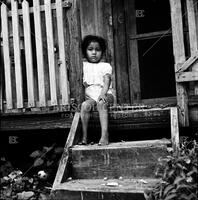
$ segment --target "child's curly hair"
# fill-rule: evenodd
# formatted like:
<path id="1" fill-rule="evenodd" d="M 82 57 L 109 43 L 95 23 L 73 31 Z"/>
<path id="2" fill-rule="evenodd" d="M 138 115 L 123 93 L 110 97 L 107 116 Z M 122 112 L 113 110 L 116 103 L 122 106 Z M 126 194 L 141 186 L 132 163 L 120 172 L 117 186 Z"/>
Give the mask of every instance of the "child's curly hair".
<path id="1" fill-rule="evenodd" d="M 83 38 L 81 47 L 82 49 L 82 53 L 85 58 L 87 58 L 87 56 L 86 52 L 87 48 L 91 42 L 98 42 L 102 51 L 102 56 L 106 50 L 106 43 L 105 39 L 99 36 L 92 35 L 88 35 Z"/>

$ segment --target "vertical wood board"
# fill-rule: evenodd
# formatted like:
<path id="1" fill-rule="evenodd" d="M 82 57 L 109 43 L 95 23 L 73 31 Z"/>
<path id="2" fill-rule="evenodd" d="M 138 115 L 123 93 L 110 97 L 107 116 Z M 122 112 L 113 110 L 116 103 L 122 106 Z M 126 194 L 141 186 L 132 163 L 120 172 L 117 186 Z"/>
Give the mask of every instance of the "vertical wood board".
<path id="1" fill-rule="evenodd" d="M 45 11 L 46 27 L 47 41 L 48 59 L 49 69 L 50 85 L 51 103 L 51 105 L 57 105 L 57 96 L 56 79 L 55 61 L 54 46 L 54 41 L 53 32 L 52 19 L 51 2 L 50 0 L 45 0 Z"/>
<path id="2" fill-rule="evenodd" d="M 181 0 L 169 0 L 170 4 L 171 13 L 172 31 L 173 44 L 173 48 L 175 63 L 175 72 L 177 71 L 177 67 L 178 67 L 177 63 L 181 63 L 185 62 L 185 58 L 184 41 L 183 30 L 182 15 L 181 4 Z M 187 93 L 185 85 L 180 83 L 176 83 L 177 101 L 179 112 L 179 116 L 180 124 L 183 126 L 188 126 L 189 124 L 188 111 L 188 100 Z"/>
<path id="3" fill-rule="evenodd" d="M 64 28 L 63 19 L 63 15 L 62 0 L 56 0 L 56 6 L 57 22 L 58 34 L 59 52 L 59 59 L 60 65 L 59 63 L 60 71 L 60 89 L 62 97 L 62 105 L 67 105 L 69 102 L 69 93 L 68 88 L 69 90 L 68 83 L 68 78 L 66 61 L 65 48 L 65 42 L 64 33 L 63 26 Z"/>
<path id="4" fill-rule="evenodd" d="M 3 45 L 3 49 L 4 67 L 5 85 L 6 101 L 7 105 L 7 109 L 11 109 L 13 108 L 12 97 L 13 99 L 12 92 L 12 87 L 11 80 L 12 82 L 11 75 L 11 63 L 10 59 L 9 42 L 9 36 L 8 23 L 8 19 L 7 6 L 4 4 L 2 4 L 1 7 L 1 15 L 2 27 L 4 27 L 2 30 Z"/>
<path id="5" fill-rule="evenodd" d="M 11 0 L 12 16 L 13 37 L 14 53 L 15 72 L 16 86 L 17 107 L 18 108 L 23 108 L 23 96 L 22 75 L 22 71 L 21 66 L 22 68 L 21 61 L 21 56 L 20 43 L 20 39 L 19 26 L 21 22 L 19 22 L 18 9 L 18 2 L 13 0 Z"/>
<path id="6" fill-rule="evenodd" d="M 46 105 L 45 85 L 45 77 L 44 70 L 43 45 L 42 33 L 41 26 L 41 20 L 40 9 L 40 5 L 39 0 L 34 0 L 33 3 L 34 16 L 35 32 L 36 49 L 37 65 L 38 80 L 39 98 L 39 103 L 40 107 L 45 107 Z"/>
<path id="7" fill-rule="evenodd" d="M 24 33 L 25 54 L 26 64 L 26 72 L 27 80 L 28 98 L 28 107 L 34 107 L 35 105 L 34 85 L 33 67 L 32 52 L 31 32 L 30 24 L 29 7 L 29 3 L 25 0 L 24 0 L 22 4 L 23 17 Z"/>

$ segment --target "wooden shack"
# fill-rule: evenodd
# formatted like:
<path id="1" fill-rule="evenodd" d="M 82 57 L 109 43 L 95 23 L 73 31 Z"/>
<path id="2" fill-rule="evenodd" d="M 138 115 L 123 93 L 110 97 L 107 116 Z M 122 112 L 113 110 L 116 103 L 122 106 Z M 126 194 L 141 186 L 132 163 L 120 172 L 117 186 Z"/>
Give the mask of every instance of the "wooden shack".
<path id="1" fill-rule="evenodd" d="M 183 127 L 198 128 L 198 0 L 68 0 L 47 0 L 19 1 L 11 0 L 11 5 L 1 2 L 1 71 L 0 92 L 1 130 L 5 132 L 15 130 L 70 129 L 68 137 L 53 187 L 55 198 L 68 199 L 144 199 L 143 195 L 142 177 L 150 183 L 157 182 L 153 177 L 157 158 L 166 154 L 166 146 L 171 142 L 166 140 L 149 140 L 141 142 L 123 143 L 113 143 L 105 147 L 90 146 L 86 147 L 75 146 L 80 135 L 80 116 L 79 112 L 80 104 L 84 98 L 84 90 L 82 84 L 82 58 L 80 44 L 83 37 L 88 34 L 100 35 L 106 39 L 108 48 L 105 56 L 107 61 L 113 66 L 112 84 L 115 92 L 115 105 L 110 108 L 109 123 L 110 132 L 141 129 L 169 127 L 171 140 L 174 150 L 177 151 L 179 144 L 179 129 Z M 121 183 L 123 188 L 109 188 L 108 184 L 104 183 L 103 177 L 108 176 L 112 179 L 118 178 L 118 174 L 123 174 L 126 181 Z M 99 123 L 97 113 L 94 112 L 91 123 L 94 131 L 98 129 Z M 71 173 L 75 180 L 69 182 Z M 155 155 L 155 159 L 143 159 Z M 132 166 L 130 157 L 136 161 Z M 73 163 L 71 172 L 71 158 Z M 121 164 L 126 162 L 126 166 Z M 97 186 L 102 184 L 102 188 Z"/>
<path id="2" fill-rule="evenodd" d="M 1 46 L 1 112 L 4 117 L 11 116 L 11 122 L 14 115 L 35 114 L 66 111 L 71 102 L 81 102 L 83 98 L 82 78 L 82 63 L 80 45 L 81 38 L 88 34 L 102 35 L 108 41 L 108 47 L 106 57 L 113 67 L 113 75 L 112 80 L 116 95 L 116 104 L 121 105 L 148 105 L 153 107 L 160 106 L 178 106 L 180 126 L 197 126 L 198 122 L 197 95 L 197 48 L 198 44 L 197 33 L 197 1 L 165 1 L 161 2 L 152 0 L 148 1 L 138 1 L 90 0 L 82 1 L 25 1 L 21 4 L 11 0 L 11 6 L 2 3 L 1 8 L 2 39 Z M 9 118 L 2 122 L 2 129 L 21 128 L 28 129 L 28 124 L 23 123 L 23 127 L 17 127 L 17 123 L 9 128 Z"/>

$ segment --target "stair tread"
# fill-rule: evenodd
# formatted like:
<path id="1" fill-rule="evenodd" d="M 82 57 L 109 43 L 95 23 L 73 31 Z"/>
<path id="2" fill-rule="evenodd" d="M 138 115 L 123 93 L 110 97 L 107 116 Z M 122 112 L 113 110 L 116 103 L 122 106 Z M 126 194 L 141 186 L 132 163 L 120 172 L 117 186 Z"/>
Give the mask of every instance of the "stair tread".
<path id="1" fill-rule="evenodd" d="M 124 148 L 137 147 L 148 147 L 162 145 L 166 145 L 171 144 L 170 140 L 163 138 L 164 139 L 157 140 L 153 140 L 135 141 L 119 142 L 113 143 L 109 143 L 109 144 L 104 146 L 100 146 L 97 144 L 96 144 L 90 145 L 92 144 L 84 145 L 74 145 L 72 148 L 72 150 L 91 150 L 112 149 Z"/>
<path id="2" fill-rule="evenodd" d="M 154 179 L 149 178 L 141 179 L 136 179 L 132 178 L 134 179 L 121 179 L 123 180 L 117 179 L 107 179 L 109 180 L 101 179 L 76 179 L 68 181 L 67 181 L 56 186 L 55 190 L 59 190 L 78 191 L 97 192 L 110 192 L 129 193 L 142 193 L 147 189 L 149 189 L 157 183 L 160 182 L 160 179 Z M 118 185 L 113 185 L 116 183 Z"/>

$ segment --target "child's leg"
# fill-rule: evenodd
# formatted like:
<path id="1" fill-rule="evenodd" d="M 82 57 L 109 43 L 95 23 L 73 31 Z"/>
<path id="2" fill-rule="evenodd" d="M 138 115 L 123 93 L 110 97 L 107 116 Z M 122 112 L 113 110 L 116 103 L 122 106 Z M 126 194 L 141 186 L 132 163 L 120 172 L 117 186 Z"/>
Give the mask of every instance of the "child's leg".
<path id="1" fill-rule="evenodd" d="M 87 100 L 83 102 L 81 108 L 81 114 L 82 130 L 83 134 L 82 141 L 81 143 L 83 144 L 87 144 L 87 136 L 88 124 L 90 116 L 90 113 L 92 108 L 95 103 L 95 101 L 93 100 Z"/>
<path id="2" fill-rule="evenodd" d="M 101 100 L 97 105 L 98 110 L 99 114 L 99 116 L 101 127 L 101 137 L 99 143 L 99 145 L 107 145 L 109 141 L 108 138 L 108 113 L 107 104 L 105 103 Z"/>
<path id="3" fill-rule="evenodd" d="M 107 94 L 107 101 L 106 103 L 102 101 L 100 101 L 97 105 L 98 110 L 99 114 L 100 121 L 101 127 L 101 137 L 99 143 L 99 145 L 107 145 L 109 142 L 108 124 L 108 105 L 113 103 L 113 95 L 109 94 Z"/>

